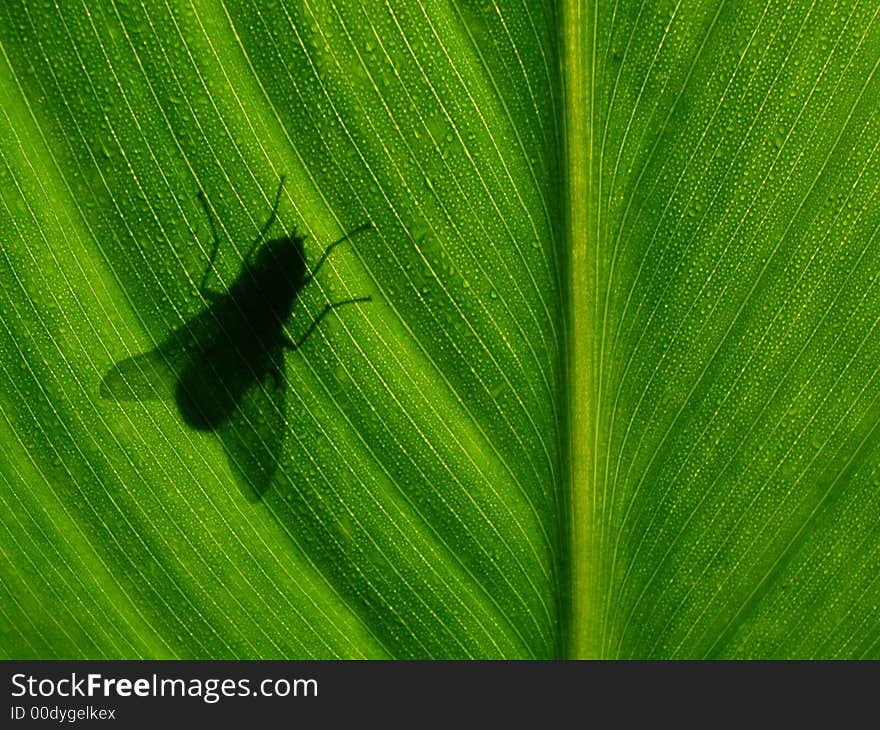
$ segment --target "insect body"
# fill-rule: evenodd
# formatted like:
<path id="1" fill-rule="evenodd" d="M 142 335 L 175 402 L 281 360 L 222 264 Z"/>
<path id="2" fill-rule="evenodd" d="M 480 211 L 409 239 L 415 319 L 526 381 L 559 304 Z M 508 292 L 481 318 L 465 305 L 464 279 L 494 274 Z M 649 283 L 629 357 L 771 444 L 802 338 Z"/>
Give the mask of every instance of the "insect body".
<path id="1" fill-rule="evenodd" d="M 210 290 L 206 284 L 219 248 L 219 237 L 204 196 L 199 194 L 213 232 L 214 245 L 209 264 L 199 287 L 210 306 L 175 332 L 154 350 L 120 361 L 102 378 L 101 396 L 119 401 L 173 398 L 182 419 L 196 430 L 217 432 L 233 467 L 245 485 L 244 493 L 249 497 L 260 496 L 275 474 L 284 427 L 284 351 L 297 351 L 328 313 L 344 305 L 370 301 L 370 296 L 329 303 L 296 342 L 286 336 L 284 323 L 292 316 L 298 293 L 310 283 L 335 246 L 370 226 L 363 225 L 328 246 L 312 271 L 307 268 L 303 239 L 294 234 L 262 243 L 277 215 L 283 177 L 270 216 L 246 257 L 240 274 L 225 293 Z"/>

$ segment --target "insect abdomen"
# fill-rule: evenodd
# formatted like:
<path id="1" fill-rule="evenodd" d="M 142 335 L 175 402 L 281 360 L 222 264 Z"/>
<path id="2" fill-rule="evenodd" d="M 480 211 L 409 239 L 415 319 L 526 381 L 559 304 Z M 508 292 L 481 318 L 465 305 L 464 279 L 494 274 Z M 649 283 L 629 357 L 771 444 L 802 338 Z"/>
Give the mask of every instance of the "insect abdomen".
<path id="1" fill-rule="evenodd" d="M 181 374 L 176 386 L 175 399 L 182 418 L 190 426 L 199 430 L 214 430 L 226 422 L 237 407 L 243 393 L 261 374 L 253 372 L 257 363 L 244 361 L 232 345 L 210 347 L 199 357 L 193 358 Z"/>
<path id="2" fill-rule="evenodd" d="M 188 425 L 196 429 L 209 431 L 217 428 L 227 421 L 236 407 L 235 397 L 229 393 L 224 383 L 215 377 L 209 377 L 189 369 L 177 383 L 175 398 L 181 416 Z"/>

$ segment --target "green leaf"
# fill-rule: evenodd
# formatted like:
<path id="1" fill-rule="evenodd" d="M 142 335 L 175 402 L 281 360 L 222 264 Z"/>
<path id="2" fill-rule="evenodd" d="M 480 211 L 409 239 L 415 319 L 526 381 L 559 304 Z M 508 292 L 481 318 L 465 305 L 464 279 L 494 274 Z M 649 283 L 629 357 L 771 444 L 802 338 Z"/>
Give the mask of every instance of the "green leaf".
<path id="1" fill-rule="evenodd" d="M 880 292 L 880 114 L 880 5 L 854 2 L 615 2 L 394 4 L 253 2 L 5 4 L 0 12 L 0 381 L 0 552 L 0 653 L 12 658 L 880 657 Z M 210 286 L 230 288 L 267 219 L 282 175 L 285 180 L 271 239 L 298 231 L 313 266 L 329 243 L 367 222 L 372 228 L 337 247 L 298 297 L 284 331 L 296 342 L 328 303 L 370 296 L 323 319 L 298 351 L 286 353 L 282 391 L 264 377 L 251 388 L 230 432 L 188 427 L 173 397 L 102 397 L 101 380 L 127 358 L 154 351 L 213 305 L 199 290 L 214 245 L 200 190 L 216 216 L 220 243 Z M 256 502 L 241 487 L 269 453 L 273 478 Z"/>

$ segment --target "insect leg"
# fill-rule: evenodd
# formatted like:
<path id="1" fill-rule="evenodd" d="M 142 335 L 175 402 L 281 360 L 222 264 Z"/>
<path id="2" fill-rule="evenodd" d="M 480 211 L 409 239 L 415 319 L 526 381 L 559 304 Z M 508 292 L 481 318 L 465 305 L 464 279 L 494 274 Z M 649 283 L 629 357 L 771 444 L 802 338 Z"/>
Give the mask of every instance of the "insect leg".
<path id="1" fill-rule="evenodd" d="M 267 234 L 269 229 L 276 219 L 280 200 L 280 196 L 282 191 L 286 176 L 282 175 L 280 179 L 279 185 L 270 215 L 247 254 L 246 259 L 250 261 L 254 253 L 258 250 L 261 243 Z"/>
<path id="2" fill-rule="evenodd" d="M 311 281 L 315 276 L 333 249 L 340 244 L 348 240 L 353 236 L 361 232 L 368 230 L 372 228 L 372 224 L 368 222 L 359 226 L 346 234 L 339 239 L 328 245 L 313 270 L 308 273 L 303 282 L 303 286 Z"/>
<path id="3" fill-rule="evenodd" d="M 321 320 L 337 308 L 349 304 L 373 301 L 369 295 L 363 297 L 355 298 L 333 303 L 327 304 L 319 315 L 312 323 L 304 334 L 297 342 L 293 342 L 286 338 L 285 346 L 288 350 L 293 351 L 299 349 L 313 332 Z"/>
<path id="4" fill-rule="evenodd" d="M 219 236 L 205 196 L 204 192 L 200 190 L 198 196 L 200 202 L 206 214 L 212 232 L 213 240 L 213 248 L 210 256 L 208 265 L 204 273 L 199 286 L 199 291 L 206 299 L 215 298 L 221 294 L 207 288 L 207 280 L 209 275 L 213 269 L 219 246 Z"/>

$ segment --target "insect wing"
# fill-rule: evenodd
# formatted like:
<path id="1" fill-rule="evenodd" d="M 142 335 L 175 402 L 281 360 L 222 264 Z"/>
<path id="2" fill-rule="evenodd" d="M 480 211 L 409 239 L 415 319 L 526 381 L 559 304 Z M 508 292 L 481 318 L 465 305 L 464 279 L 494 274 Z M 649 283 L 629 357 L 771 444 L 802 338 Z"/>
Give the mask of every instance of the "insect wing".
<path id="1" fill-rule="evenodd" d="M 194 326 L 190 323 L 173 332 L 168 338 L 153 350 L 121 360 L 108 370 L 101 381 L 100 392 L 102 398 L 121 402 L 132 401 L 137 402 L 174 399 L 175 386 L 180 374 L 191 356 L 197 344 Z"/>
<path id="2" fill-rule="evenodd" d="M 280 376 L 276 381 L 268 377 L 264 383 L 256 382 L 245 392 L 239 405 L 225 424 L 217 431 L 226 452 L 231 469 L 236 476 L 242 493 L 250 502 L 258 501 L 270 486 L 278 470 L 286 423 L 285 414 L 285 386 Z"/>

